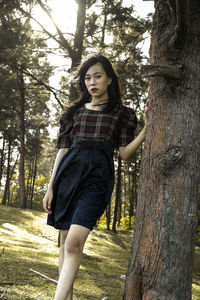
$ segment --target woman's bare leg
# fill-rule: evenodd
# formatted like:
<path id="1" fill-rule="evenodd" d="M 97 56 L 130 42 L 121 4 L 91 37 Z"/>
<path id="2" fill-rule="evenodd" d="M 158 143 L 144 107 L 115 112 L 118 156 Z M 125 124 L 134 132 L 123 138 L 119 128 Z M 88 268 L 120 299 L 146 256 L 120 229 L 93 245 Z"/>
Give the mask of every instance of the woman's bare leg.
<path id="1" fill-rule="evenodd" d="M 55 296 L 54 300 L 72 300 L 70 293 L 80 265 L 84 246 L 86 240 L 90 232 L 89 229 L 82 226 L 73 224 L 70 228 L 68 233 L 66 237 L 64 248 L 64 259 L 62 265 L 62 269 L 59 278 L 58 282 Z"/>
<path id="2" fill-rule="evenodd" d="M 60 232 L 60 244 L 59 259 L 59 276 L 61 272 L 64 259 L 64 248 L 66 239 L 68 234 L 68 230 L 62 230 L 58 231 Z"/>
<path id="3" fill-rule="evenodd" d="M 64 256 L 64 252 L 65 242 L 68 234 L 68 230 L 60 230 L 60 243 L 59 260 L 59 275 L 61 274 L 62 266 L 63 266 Z M 67 296 L 66 300 L 72 300 L 73 298 L 73 284 L 71 288 L 71 289 L 68 296 Z"/>

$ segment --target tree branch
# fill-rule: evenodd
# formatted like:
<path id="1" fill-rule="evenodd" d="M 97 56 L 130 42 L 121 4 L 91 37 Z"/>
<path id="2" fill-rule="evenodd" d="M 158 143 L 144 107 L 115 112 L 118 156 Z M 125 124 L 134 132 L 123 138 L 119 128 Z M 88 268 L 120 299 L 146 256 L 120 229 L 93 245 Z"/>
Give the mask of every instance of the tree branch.
<path id="1" fill-rule="evenodd" d="M 55 98 L 62 109 L 64 108 L 58 97 L 56 92 L 63 94 L 66 96 L 69 96 L 66 93 L 59 90 L 45 83 L 41 80 L 39 79 L 31 73 L 26 69 L 23 67 L 22 69 L 20 65 L 15 65 L 17 66 L 9 65 L 7 62 L 7 65 L 11 68 L 17 70 L 15 71 L 21 70 L 23 74 L 24 74 L 30 77 L 40 84 L 41 85 L 45 87 L 48 91 L 52 92 Z"/>
<path id="2" fill-rule="evenodd" d="M 55 88 L 50 86 L 51 85 L 48 85 L 41 80 L 40 80 L 27 70 L 25 69 L 24 68 L 22 72 L 28 76 L 29 76 L 39 83 L 39 84 L 44 86 L 48 91 L 52 92 L 55 98 L 62 109 L 64 108 L 62 104 L 57 96 L 57 95 L 56 91 L 65 95 L 66 96 L 67 94 Z"/>
<path id="3" fill-rule="evenodd" d="M 60 39 L 59 44 L 61 44 L 68 52 L 70 57 L 72 57 L 74 54 L 74 52 L 72 48 L 68 42 L 65 38 L 63 34 L 58 26 L 53 19 L 49 11 L 42 2 L 41 0 L 37 0 L 37 1 L 40 6 L 48 16 L 54 26 L 55 27 Z"/>
<path id="4" fill-rule="evenodd" d="M 24 14 L 29 17 L 37 23 L 48 36 L 49 34 L 49 37 L 53 39 L 59 44 L 60 44 L 60 42 L 57 38 L 44 28 L 44 26 L 31 15 L 31 14 L 20 7 L 19 6 L 19 10 Z"/>
<path id="5" fill-rule="evenodd" d="M 38 275 L 51 281 L 57 284 L 57 281 L 39 272 L 32 269 L 29 270 L 32 272 L 33 272 Z"/>
<path id="6" fill-rule="evenodd" d="M 147 77 L 155 77 L 160 76 L 173 79 L 177 79 L 176 80 L 181 78 L 181 72 L 182 66 L 178 65 L 172 65 L 174 66 L 168 65 L 144 65 L 143 67 L 142 65 L 141 72 L 142 74 Z"/>

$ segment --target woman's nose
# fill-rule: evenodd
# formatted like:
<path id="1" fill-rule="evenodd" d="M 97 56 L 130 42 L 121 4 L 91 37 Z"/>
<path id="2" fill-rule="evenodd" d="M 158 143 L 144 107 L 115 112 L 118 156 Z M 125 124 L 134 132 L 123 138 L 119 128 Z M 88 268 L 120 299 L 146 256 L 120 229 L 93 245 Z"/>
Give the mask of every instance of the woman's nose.
<path id="1" fill-rule="evenodd" d="M 91 81 L 90 82 L 91 84 L 95 84 L 96 82 L 95 78 L 93 77 L 91 77 Z"/>

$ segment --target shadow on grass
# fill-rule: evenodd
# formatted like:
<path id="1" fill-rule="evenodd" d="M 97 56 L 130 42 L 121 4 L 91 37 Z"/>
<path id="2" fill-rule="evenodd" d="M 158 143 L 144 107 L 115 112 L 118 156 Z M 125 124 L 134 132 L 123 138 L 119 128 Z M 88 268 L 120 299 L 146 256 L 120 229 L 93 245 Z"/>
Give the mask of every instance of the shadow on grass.
<path id="1" fill-rule="evenodd" d="M 52 283 L 47 280 L 36 275 L 30 271 L 30 268 L 38 271 L 56 280 L 58 274 L 56 265 L 53 265 L 51 261 L 47 260 L 45 263 L 43 251 L 36 251 L 33 248 L 30 254 L 30 249 L 24 249 L 17 247 L 15 251 L 12 247 L 7 247 L 4 254 L 1 258 L 0 265 L 1 272 L 0 279 L 1 287 L 0 285 L 2 291 L 6 292 L 3 299 L 52 299 L 55 288 L 55 284 Z"/>

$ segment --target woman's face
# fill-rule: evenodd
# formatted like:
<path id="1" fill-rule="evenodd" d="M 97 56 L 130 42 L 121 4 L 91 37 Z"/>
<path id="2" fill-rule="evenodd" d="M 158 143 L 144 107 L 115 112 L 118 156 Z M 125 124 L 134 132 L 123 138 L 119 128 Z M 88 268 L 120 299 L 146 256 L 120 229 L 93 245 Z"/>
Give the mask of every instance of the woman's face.
<path id="1" fill-rule="evenodd" d="M 107 90 L 108 86 L 112 81 L 112 79 L 108 77 L 101 64 L 99 63 L 96 64 L 90 67 L 86 73 L 85 78 L 85 84 L 89 93 L 92 97 L 92 100 L 101 101 L 106 100 L 108 99 L 108 95 Z"/>

